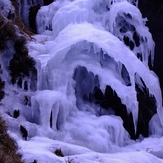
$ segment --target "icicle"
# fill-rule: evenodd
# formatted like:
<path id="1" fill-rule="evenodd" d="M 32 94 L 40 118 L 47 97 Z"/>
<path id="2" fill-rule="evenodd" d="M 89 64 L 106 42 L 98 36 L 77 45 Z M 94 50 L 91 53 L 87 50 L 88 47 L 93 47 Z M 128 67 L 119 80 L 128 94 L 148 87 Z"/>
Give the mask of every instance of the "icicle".
<path id="1" fill-rule="evenodd" d="M 65 95 L 60 92 L 47 90 L 43 90 L 45 91 L 38 91 L 36 95 L 32 96 L 31 100 L 33 111 L 34 112 L 39 109 L 40 115 L 39 120 L 40 118 L 40 123 L 45 129 L 50 127 L 50 117 L 52 112 L 52 128 L 55 130 L 61 126 L 65 121 L 70 112 L 71 102 L 69 102 L 65 96 Z"/>
<path id="2" fill-rule="evenodd" d="M 109 30 L 107 26 L 106 25 L 106 29 L 107 29 L 116 36 L 128 46 L 133 51 L 136 56 L 139 54 L 138 58 L 140 58 L 145 65 L 148 66 L 148 59 L 151 54 L 151 59 L 153 64 L 154 51 L 154 47 L 155 45 L 149 32 L 147 27 L 145 27 L 144 22 L 142 16 L 140 12 L 137 8 L 126 1 L 121 1 L 123 2 L 116 3 L 112 5 L 109 13 Z M 106 23 L 104 24 L 108 25 L 107 20 L 106 18 Z"/>
<path id="3" fill-rule="evenodd" d="M 38 33 L 42 33 L 47 30 L 52 30 L 52 20 L 56 13 L 59 8 L 60 8 L 61 4 L 60 2 L 55 2 L 49 5 L 50 6 L 45 6 L 41 7 L 41 8 L 38 12 L 36 18 L 37 29 Z M 46 14 L 46 18 L 45 16 Z"/>
<path id="4" fill-rule="evenodd" d="M 43 0 L 17 0 L 19 7 L 18 5 L 19 9 L 19 13 L 22 17 L 23 22 L 29 27 L 29 19 L 28 21 L 29 9 L 30 7 L 38 4 L 43 5 L 43 3 L 44 5 Z"/>

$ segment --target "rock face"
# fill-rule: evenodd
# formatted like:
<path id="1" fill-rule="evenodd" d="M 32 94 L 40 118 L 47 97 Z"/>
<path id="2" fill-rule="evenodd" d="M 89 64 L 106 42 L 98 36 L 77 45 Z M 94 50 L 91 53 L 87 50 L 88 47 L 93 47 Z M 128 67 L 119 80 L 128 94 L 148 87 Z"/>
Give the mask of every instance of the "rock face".
<path id="1" fill-rule="evenodd" d="M 38 4 L 37 5 L 31 6 L 29 9 L 29 17 L 28 15 L 29 22 L 29 26 L 31 30 L 35 33 L 37 33 L 36 24 L 36 17 L 37 13 L 41 6 Z"/>
<path id="2" fill-rule="evenodd" d="M 154 66 L 150 68 L 157 74 L 158 78 L 159 77 L 161 89 L 163 93 L 163 75 L 162 71 L 163 65 L 162 67 L 163 59 L 163 22 L 163 1 L 161 0 L 139 0 L 139 6 L 138 6 L 144 18 L 145 16 L 148 20 L 146 25 L 147 25 L 152 35 L 154 41 L 156 45 L 155 48 L 155 53 Z"/>
<path id="3" fill-rule="evenodd" d="M 118 96 L 116 91 L 111 88 L 111 86 L 107 85 L 104 92 L 100 89 L 99 80 L 98 76 L 95 76 L 92 72 L 88 72 L 86 68 L 84 67 L 78 67 L 75 71 L 74 75 L 74 79 L 76 82 L 75 90 L 77 99 L 80 99 L 79 101 L 77 100 L 77 105 L 81 103 L 82 100 L 90 105 L 96 105 L 96 107 L 100 107 L 100 110 L 97 110 L 97 115 L 100 116 L 107 114 L 105 113 L 114 114 L 120 117 L 123 121 L 123 125 L 129 134 L 132 140 L 133 139 L 137 139 L 141 135 L 146 138 L 149 134 L 148 126 L 149 122 L 152 117 L 156 112 L 156 101 L 155 97 L 149 94 L 149 91 L 144 82 L 141 78 L 139 79 L 143 82 L 143 87 L 141 89 L 136 83 L 135 88 L 135 89 L 137 93 L 137 99 L 139 104 L 138 119 L 137 124 L 135 127 L 134 125 L 132 112 L 128 113 L 126 106 L 122 103 L 121 99 Z M 131 85 L 129 78 L 127 81 L 126 79 L 126 85 L 129 86 Z M 126 74 L 125 78 L 129 77 L 126 73 L 124 68 L 122 74 Z M 137 75 L 139 74 L 135 74 L 135 79 Z M 135 129 L 136 126 L 136 131 Z"/>
<path id="4" fill-rule="evenodd" d="M 44 5 L 48 5 L 56 0 L 44 0 Z"/>
<path id="5" fill-rule="evenodd" d="M 121 117 L 123 121 L 123 125 L 124 127 L 128 132 L 131 138 L 132 139 L 136 139 L 141 135 L 145 137 L 146 137 L 149 135 L 148 126 L 149 121 L 156 112 L 155 98 L 152 96 L 150 96 L 148 90 L 144 84 L 144 88 L 143 92 L 136 84 L 137 97 L 139 104 L 138 120 L 136 128 L 136 132 L 135 133 L 134 127 L 133 118 L 132 114 L 127 112 L 126 106 L 122 104 L 121 99 L 118 97 L 116 92 L 109 86 L 106 87 L 104 95 L 102 92 L 100 89 L 101 88 L 96 87 L 94 88 L 93 97 L 95 103 L 101 106 L 101 108 L 107 109 L 107 110 L 111 107 L 115 114 L 116 115 Z"/>

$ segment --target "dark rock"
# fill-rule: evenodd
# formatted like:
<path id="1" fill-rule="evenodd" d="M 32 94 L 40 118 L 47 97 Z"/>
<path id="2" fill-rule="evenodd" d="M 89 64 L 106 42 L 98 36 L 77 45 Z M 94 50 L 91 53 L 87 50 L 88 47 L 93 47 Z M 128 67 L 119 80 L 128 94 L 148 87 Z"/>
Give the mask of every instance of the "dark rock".
<path id="1" fill-rule="evenodd" d="M 114 91 L 113 90 L 110 86 L 106 86 L 105 93 L 105 106 L 106 108 L 104 109 L 111 108 L 114 110 L 115 114 L 116 115 L 121 117 L 123 121 L 123 125 L 126 130 L 127 130 L 130 135 L 131 139 L 136 139 L 136 137 L 134 127 L 133 118 L 131 113 L 129 114 L 128 114 L 126 106 L 123 104 L 122 104 L 121 100 L 118 96 L 116 92 Z"/>
<path id="2" fill-rule="evenodd" d="M 151 33 L 154 41 L 156 45 L 155 48 L 155 54 L 154 65 L 152 68 L 150 65 L 150 67 L 157 75 L 159 77 L 161 89 L 163 94 L 163 75 L 162 71 L 163 67 L 162 65 L 163 61 L 163 24 L 163 1 L 161 0 L 139 0 L 139 6 L 138 6 L 143 16 L 143 17 L 147 17 L 148 20 L 146 25 L 148 26 L 149 30 Z"/>
<path id="3" fill-rule="evenodd" d="M 104 96 L 100 88 L 96 86 L 95 86 L 93 94 L 94 98 L 97 103 L 103 100 Z"/>
<path id="4" fill-rule="evenodd" d="M 55 152 L 56 155 L 60 157 L 64 157 L 63 153 L 62 153 L 61 149 L 56 149 Z"/>
<path id="5" fill-rule="evenodd" d="M 142 54 L 141 53 L 137 53 L 137 57 L 141 62 L 142 60 Z M 150 60 L 149 59 L 149 61 L 150 61 Z"/>
<path id="6" fill-rule="evenodd" d="M 128 37 L 126 36 L 124 36 L 123 40 L 126 45 L 129 46 L 129 41 L 130 41 Z"/>
<path id="7" fill-rule="evenodd" d="M 136 137 L 134 127 L 133 118 L 131 113 L 129 114 L 128 115 L 127 109 L 125 105 L 121 103 L 121 99 L 119 98 L 117 94 L 111 87 L 107 85 L 105 91 L 104 95 L 103 96 L 101 89 L 97 87 L 94 88 L 94 92 L 93 94 L 96 104 L 98 104 L 104 109 L 112 109 L 116 115 L 121 117 L 123 121 L 123 125 L 126 130 L 127 130 L 131 137 L 131 139 L 136 139 Z"/>
<path id="8" fill-rule="evenodd" d="M 28 131 L 25 129 L 26 128 L 21 125 L 20 127 L 20 131 L 22 136 L 26 141 L 28 136 Z"/>
<path id="9" fill-rule="evenodd" d="M 125 66 L 124 65 L 123 63 L 122 66 L 121 75 L 124 81 L 127 86 L 131 86 L 131 83 L 129 74 Z"/>
<path id="10" fill-rule="evenodd" d="M 28 106 L 31 106 L 31 100 L 30 96 L 24 96 L 24 104 Z"/>
<path id="11" fill-rule="evenodd" d="M 135 31 L 133 35 L 133 38 L 137 47 L 140 45 L 140 40 L 138 35 L 136 31 Z"/>
<path id="12" fill-rule="evenodd" d="M 29 9 L 29 18 L 28 16 L 29 22 L 29 26 L 34 33 L 37 33 L 36 22 L 36 17 L 37 13 L 41 6 L 40 4 L 36 4 L 38 5 L 31 6 Z"/>
<path id="13" fill-rule="evenodd" d="M 105 92 L 103 97 L 102 91 L 98 88 L 96 87 L 94 92 L 93 95 L 96 103 L 98 103 L 102 108 L 107 109 L 111 108 L 114 111 L 115 115 L 119 116 L 122 118 L 124 127 L 128 132 L 131 138 L 132 139 L 136 139 L 141 135 L 145 137 L 147 137 L 149 133 L 148 126 L 148 124 L 153 115 L 156 113 L 156 101 L 154 97 L 155 96 L 151 96 L 143 81 L 141 82 L 144 84 L 144 88 L 140 89 L 136 83 L 137 99 L 139 103 L 138 108 L 139 106 L 138 117 L 137 128 L 136 132 L 135 129 L 133 121 L 133 117 L 132 113 L 128 113 L 126 106 L 123 104 L 122 104 L 121 100 L 118 96 L 116 92 L 109 86 L 106 86 Z"/>
<path id="14" fill-rule="evenodd" d="M 52 113 L 51 111 L 50 118 L 50 126 L 52 129 Z"/>
<path id="15" fill-rule="evenodd" d="M 20 111 L 18 110 L 14 110 L 14 115 L 13 116 L 14 118 L 18 118 L 20 115 Z"/>
<path id="16" fill-rule="evenodd" d="M 148 126 L 149 122 L 152 117 L 156 112 L 156 102 L 155 97 L 149 94 L 149 91 L 145 85 L 145 84 L 141 78 L 140 78 L 144 86 L 144 87 L 140 89 L 138 85 L 136 83 L 135 88 L 137 92 L 137 98 L 139 105 L 138 119 L 137 126 L 136 137 L 139 137 L 140 134 L 144 136 L 145 137 L 147 137 L 149 134 Z"/>
<path id="17" fill-rule="evenodd" d="M 131 49 L 129 50 L 133 50 L 134 48 L 134 43 L 126 36 L 124 36 L 123 40 L 126 45 Z"/>
<path id="18" fill-rule="evenodd" d="M 48 5 L 55 1 L 56 0 L 42 0 L 44 1 L 44 5 Z"/>

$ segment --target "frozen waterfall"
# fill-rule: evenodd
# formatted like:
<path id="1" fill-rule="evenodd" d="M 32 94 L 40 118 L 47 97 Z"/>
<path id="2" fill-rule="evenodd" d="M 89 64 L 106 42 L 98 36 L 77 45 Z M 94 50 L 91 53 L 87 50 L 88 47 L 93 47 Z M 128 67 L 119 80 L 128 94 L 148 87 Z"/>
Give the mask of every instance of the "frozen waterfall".
<path id="1" fill-rule="evenodd" d="M 113 152 L 119 147 L 123 147 L 130 142 L 131 133 L 128 131 L 131 127 L 126 128 L 124 120 L 126 115 L 133 126 L 133 134 L 136 135 L 140 111 L 140 107 L 138 98 L 138 94 L 144 93 L 153 100 L 156 107 L 156 113 L 149 121 L 149 126 L 150 134 L 162 134 L 163 118 L 162 97 L 158 77 L 149 69 L 149 65 L 153 63 L 154 57 L 154 50 L 155 44 L 149 31 L 145 25 L 146 23 L 137 7 L 139 1 L 134 0 L 57 0 L 49 5 L 40 7 L 37 14 L 36 21 L 38 34 L 34 35 L 32 39 L 27 44 L 30 56 L 34 58 L 36 62 L 37 76 L 37 91 L 30 90 L 30 81 L 26 78 L 22 83 L 28 83 L 28 90 L 24 91 L 15 84 L 13 88 L 9 87 L 7 89 L 12 90 L 10 95 L 2 100 L 2 104 L 6 103 L 2 110 L 10 114 L 11 116 L 4 117 L 9 125 L 9 130 L 16 133 L 18 137 L 22 137 L 18 131 L 20 125 L 24 126 L 28 132 L 28 140 L 36 136 L 41 136 L 55 140 L 82 146 L 84 151 L 90 150 L 98 152 Z M 28 20 L 25 16 L 29 10 L 29 6 L 38 4 L 43 5 L 43 1 L 34 0 L 36 1 L 18 1 L 19 5 L 19 11 L 22 15 L 24 22 L 28 25 Z M 15 110 L 20 110 L 20 116 L 16 119 L 12 118 Z M 120 117 L 119 112 L 117 106 L 123 108 L 124 117 Z"/>
<path id="2" fill-rule="evenodd" d="M 137 93 L 135 89 L 135 83 L 142 87 L 142 83 L 140 77 L 144 81 L 149 91 L 149 93 L 155 97 L 157 105 L 157 111 L 162 125 L 162 101 L 158 78 L 148 69 L 148 61 L 150 56 L 152 63 L 154 56 L 154 43 L 148 29 L 145 25 L 145 21 L 142 17 L 140 11 L 133 5 L 138 3 L 123 0 L 121 1 L 104 1 L 102 4 L 99 0 L 94 1 L 88 0 L 76 0 L 74 1 L 57 1 L 48 6 L 41 8 L 37 15 L 37 23 L 38 31 L 48 39 L 42 47 L 46 54 L 42 54 L 41 49 L 35 58 L 39 60 L 43 65 L 41 75 L 45 78 L 40 81 L 43 89 L 57 90 L 67 95 L 68 99 L 71 99 L 75 106 L 77 98 L 81 98 L 75 96 L 75 84 L 73 80 L 74 71 L 77 67 L 82 66 L 86 68 L 88 72 L 90 72 L 98 76 L 99 81 L 98 85 L 104 94 L 105 86 L 109 85 L 117 94 L 123 104 L 127 106 L 128 113 L 132 113 L 135 127 L 135 131 L 138 118 L 138 108 Z M 125 84 L 125 78 L 121 75 L 123 65 L 124 65 L 129 75 L 131 86 Z M 90 88 L 85 86 L 85 91 L 89 95 Z M 36 46 L 31 43 L 28 45 L 32 49 Z M 86 85 L 93 81 L 87 79 L 85 85 Z M 46 29 L 51 26 L 51 31 Z M 42 15 L 48 15 L 45 19 Z M 138 74 L 139 78 L 134 75 Z M 92 88 L 97 85 L 92 85 Z M 82 109 L 84 106 L 84 101 L 83 103 Z"/>

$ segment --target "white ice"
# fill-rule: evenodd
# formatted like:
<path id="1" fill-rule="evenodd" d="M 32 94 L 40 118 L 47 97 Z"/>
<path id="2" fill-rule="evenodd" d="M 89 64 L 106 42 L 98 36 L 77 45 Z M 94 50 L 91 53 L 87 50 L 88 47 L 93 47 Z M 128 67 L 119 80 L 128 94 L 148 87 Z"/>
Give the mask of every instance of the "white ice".
<path id="1" fill-rule="evenodd" d="M 35 137 L 30 140 L 31 141 L 26 141 L 18 140 L 18 145 L 19 143 L 20 148 L 18 152 L 23 154 L 23 159 L 25 163 L 28 163 L 33 161 L 34 159 L 38 161 L 38 163 L 45 163 L 43 162 L 52 163 L 65 163 L 69 161 L 71 161 L 75 163 L 79 162 L 82 163 L 101 163 L 99 162 L 108 163 L 110 162 L 119 163 L 162 163 L 162 150 L 163 144 L 160 142 L 162 142 L 162 138 L 148 138 L 141 142 L 138 142 L 130 145 L 125 148 L 120 148 L 113 146 L 112 147 L 112 151 L 109 153 L 105 154 L 92 151 L 87 148 L 82 147 L 77 145 L 74 145 L 55 140 L 53 140 L 43 137 Z M 59 157 L 54 154 L 54 153 L 56 149 L 61 149 L 62 153 L 63 153 L 64 157 Z M 12 136 L 16 138 L 14 135 Z"/>
<path id="2" fill-rule="evenodd" d="M 133 51 L 135 54 L 140 53 L 142 54 L 142 60 L 144 63 L 144 64 L 148 66 L 148 61 L 149 55 L 151 55 L 152 63 L 154 60 L 154 47 L 155 45 L 152 39 L 152 35 L 150 34 L 149 30 L 145 25 L 145 19 L 142 18 L 142 14 L 140 13 L 139 9 L 132 5 L 126 1 L 121 1 L 123 2 L 116 3 L 113 5 L 112 6 L 109 13 L 109 17 L 104 21 L 106 21 L 106 29 L 108 28 L 107 26 L 109 26 L 109 29 L 108 30 L 116 36 L 121 39 L 123 39 L 124 36 L 128 36 L 133 42 L 133 32 L 135 31 L 131 31 L 128 29 L 129 30 L 125 33 L 120 32 L 120 28 L 125 27 L 126 25 L 126 24 L 121 22 L 122 20 L 121 21 L 122 18 L 129 24 L 135 27 L 136 32 L 141 36 L 139 36 L 140 40 L 140 44 L 137 48 L 135 44 Z M 107 21 L 109 22 L 108 25 L 107 25 Z"/>
<path id="3" fill-rule="evenodd" d="M 139 162 L 140 163 L 161 163 L 162 162 L 162 128 L 163 124 L 162 99 L 158 78 L 154 73 L 150 71 L 146 63 L 148 57 L 153 50 L 154 46 L 151 36 L 148 30 L 144 25 L 145 21 L 143 20 L 139 11 L 132 3 L 138 3 L 133 0 L 128 1 L 122 0 L 107 1 L 93 0 L 59 0 L 47 6 L 41 7 L 37 15 L 37 28 L 40 34 L 34 36 L 32 40 L 28 42 L 29 53 L 36 61 L 37 75 L 37 91 L 33 92 L 29 90 L 25 92 L 15 86 L 6 88 L 10 93 L 3 99 L 0 107 L 4 117 L 9 127 L 9 134 L 17 141 L 19 148 L 18 154 L 22 154 L 23 162 L 28 163 L 37 159 L 38 163 L 69 162 L 95 163 L 101 162 L 106 163 L 111 162 L 120 163 L 124 162 L 133 163 Z M 153 116 L 149 124 L 151 137 L 143 140 L 131 141 L 127 132 L 124 128 L 122 118 L 109 114 L 100 116 L 96 114 L 96 110 L 101 109 L 96 106 L 83 102 L 81 97 L 76 95 L 76 81 L 80 82 L 80 78 L 74 80 L 74 71 L 80 67 L 84 67 L 88 72 L 98 76 L 100 89 L 104 92 L 107 85 L 110 85 L 120 98 L 122 103 L 126 105 L 128 113 L 132 113 L 134 119 L 135 131 L 138 117 L 138 102 L 136 96 L 135 83 L 142 87 L 141 77 L 149 90 L 149 93 L 156 98 L 157 114 Z M 142 62 L 138 59 L 135 53 L 137 49 L 132 51 L 119 39 L 116 30 L 116 19 L 119 14 L 123 16 L 124 13 L 130 13 L 133 19 L 130 23 L 135 26 L 137 32 L 147 39 L 146 46 L 139 46 L 143 56 Z M 131 86 L 126 86 L 125 81 L 121 75 L 122 63 L 125 67 L 130 77 Z M 20 125 L 24 126 L 28 132 L 27 141 L 24 141 L 19 130 Z M 93 83 L 90 87 L 82 81 L 84 92 L 92 90 L 96 83 Z M 14 110 L 20 109 L 21 115 L 17 119 L 12 118 Z M 65 157 L 59 157 L 54 154 L 56 149 L 61 149 Z M 29 6 L 25 0 L 22 5 L 28 10 Z M 29 98 L 28 104 L 24 105 L 24 98 Z M 88 77 L 86 82 L 92 82 L 93 78 Z M 35 4 L 37 1 L 29 2 Z"/>

